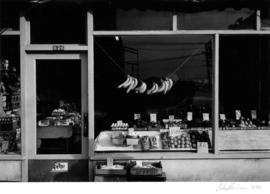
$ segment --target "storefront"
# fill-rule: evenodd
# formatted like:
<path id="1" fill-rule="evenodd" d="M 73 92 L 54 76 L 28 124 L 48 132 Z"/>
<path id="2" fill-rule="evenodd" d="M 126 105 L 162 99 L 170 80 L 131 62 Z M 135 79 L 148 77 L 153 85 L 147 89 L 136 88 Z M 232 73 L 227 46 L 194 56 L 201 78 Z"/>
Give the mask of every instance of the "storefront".
<path id="1" fill-rule="evenodd" d="M 270 166 L 270 99 L 269 78 L 270 70 L 268 53 L 270 41 L 270 5 L 264 1 L 251 2 L 247 1 L 215 3 L 211 1 L 148 1 L 144 2 L 134 1 L 128 4 L 121 1 L 36 1 L 27 0 L 15 2 L 1 1 L 0 57 L 1 61 L 0 92 L 0 181 L 130 181 L 129 176 L 109 176 L 102 175 L 101 163 L 107 162 L 110 167 L 123 167 L 113 165 L 137 160 L 139 167 L 144 162 L 161 162 L 163 174 L 158 180 L 175 181 L 270 181 Z"/>

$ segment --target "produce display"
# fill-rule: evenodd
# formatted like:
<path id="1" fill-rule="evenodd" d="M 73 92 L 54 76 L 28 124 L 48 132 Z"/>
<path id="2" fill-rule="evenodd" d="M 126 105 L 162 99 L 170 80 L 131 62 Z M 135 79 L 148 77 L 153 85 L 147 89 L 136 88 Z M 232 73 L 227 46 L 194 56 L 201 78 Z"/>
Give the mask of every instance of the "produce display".
<path id="1" fill-rule="evenodd" d="M 209 135 L 208 130 L 192 130 L 188 129 L 179 131 L 180 134 L 175 136 L 170 135 L 169 130 L 163 129 L 162 131 L 153 133 L 141 132 L 140 131 L 131 133 L 122 131 L 123 132 L 117 131 L 113 131 L 111 134 L 111 141 L 112 145 L 120 147 L 134 146 L 137 150 L 145 151 L 162 150 L 183 150 L 188 151 L 188 150 L 192 151 L 197 149 L 197 142 L 207 142 L 210 149 L 211 148 L 211 144 Z"/>
<path id="2" fill-rule="evenodd" d="M 73 112 L 68 112 L 63 109 L 59 109 L 61 108 L 57 109 L 54 109 L 51 114 L 52 115 L 45 118 L 46 119 L 40 120 L 38 122 L 38 127 L 42 127 L 57 126 L 69 126 L 80 125 L 81 123 L 80 124 L 81 117 L 79 113 Z"/>
<path id="3" fill-rule="evenodd" d="M 170 137 L 170 148 L 191 148 L 191 143 L 189 134 L 185 133 L 186 134 L 183 134 L 179 136 L 174 137 Z"/>

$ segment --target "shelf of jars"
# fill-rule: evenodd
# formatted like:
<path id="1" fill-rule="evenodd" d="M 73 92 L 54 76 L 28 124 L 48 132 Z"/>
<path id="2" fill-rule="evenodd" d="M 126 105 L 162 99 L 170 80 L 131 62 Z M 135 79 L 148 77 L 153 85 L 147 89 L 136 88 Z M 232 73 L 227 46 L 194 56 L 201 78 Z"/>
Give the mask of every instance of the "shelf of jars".
<path id="1" fill-rule="evenodd" d="M 20 115 L 20 81 L 15 67 L 9 64 L 9 60 L 5 59 L 1 60 L 0 67 L 0 154 L 7 154 L 12 155 L 21 153 L 21 138 Z"/>

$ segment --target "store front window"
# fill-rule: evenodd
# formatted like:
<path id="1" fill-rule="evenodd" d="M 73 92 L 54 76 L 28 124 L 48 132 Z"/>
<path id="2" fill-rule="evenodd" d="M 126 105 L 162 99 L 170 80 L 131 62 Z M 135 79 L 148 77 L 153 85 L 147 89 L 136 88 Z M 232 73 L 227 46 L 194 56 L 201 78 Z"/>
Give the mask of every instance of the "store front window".
<path id="1" fill-rule="evenodd" d="M 239 10 L 231 8 L 223 9 L 224 10 L 214 9 L 210 10 L 209 9 L 204 10 L 198 7 L 198 10 L 190 10 L 190 12 L 186 11 L 182 12 L 178 12 L 177 17 L 178 15 L 178 29 L 187 30 L 223 30 L 230 29 L 234 30 L 249 29 L 256 29 L 256 11 L 248 8 L 243 8 Z"/>
<path id="2" fill-rule="evenodd" d="M 169 151 L 173 150 L 180 151 L 196 151 L 198 142 L 205 142 L 210 151 L 212 147 L 211 139 L 212 135 L 211 113 L 212 109 L 212 36 L 204 35 L 190 35 L 188 36 L 128 36 L 96 37 L 94 41 L 95 50 L 94 63 L 95 113 L 95 134 L 97 138 L 96 151 Z"/>
<path id="3" fill-rule="evenodd" d="M 21 93 L 20 88 L 20 58 L 19 41 L 19 37 L 12 37 L 8 36 L 2 37 L 0 35 L 0 154 L 21 154 L 21 125 L 20 121 L 21 117 L 21 104 L 20 97 Z"/>
<path id="4" fill-rule="evenodd" d="M 220 133 L 220 150 L 269 150 L 270 148 L 269 140 L 270 130 L 270 111 L 269 74 L 269 57 L 268 53 L 270 40 L 268 36 L 221 36 L 220 63 Z"/>
<path id="5" fill-rule="evenodd" d="M 36 60 L 36 66 L 37 110 L 37 154 L 81 154 L 82 136 L 81 102 L 81 60 Z"/>

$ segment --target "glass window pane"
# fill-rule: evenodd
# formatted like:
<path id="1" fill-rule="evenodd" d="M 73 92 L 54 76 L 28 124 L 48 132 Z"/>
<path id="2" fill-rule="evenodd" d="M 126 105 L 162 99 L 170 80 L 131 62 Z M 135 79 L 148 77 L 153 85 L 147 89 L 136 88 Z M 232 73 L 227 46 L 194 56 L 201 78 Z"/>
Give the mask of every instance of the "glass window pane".
<path id="1" fill-rule="evenodd" d="M 28 13 L 30 18 L 31 24 L 31 44 L 52 44 L 56 43 L 77 44 L 86 44 L 86 13 L 77 3 L 71 4 L 63 4 L 47 3 L 32 8 Z"/>
<path id="2" fill-rule="evenodd" d="M 172 11 L 165 10 L 159 9 L 160 10 L 150 9 L 146 8 L 146 9 L 127 8 L 105 7 L 101 7 L 93 9 L 94 17 L 94 29 L 97 30 L 170 30 L 172 27 Z"/>
<path id="3" fill-rule="evenodd" d="M 82 141 L 81 137 L 82 131 L 81 127 L 82 123 L 81 118 L 81 60 L 37 60 L 36 63 L 37 98 L 37 154 L 80 154 Z"/>
<path id="4" fill-rule="evenodd" d="M 220 10 L 211 10 L 192 12 L 183 12 L 178 13 L 178 29 L 187 30 L 209 30 L 236 29 L 255 29 L 256 25 L 256 21 L 255 12 L 256 11 L 245 8 L 245 9 L 236 10 L 231 8 L 226 8 L 228 9 Z"/>
<path id="5" fill-rule="evenodd" d="M 222 36 L 220 44 L 220 114 L 223 114 L 223 118 L 220 122 L 220 138 L 221 142 L 219 142 L 221 150 L 247 150 L 270 149 L 269 138 L 270 130 L 269 115 L 270 111 L 269 84 L 270 83 L 269 76 L 269 56 L 267 52 L 269 51 L 269 36 Z"/>
<path id="6" fill-rule="evenodd" d="M 20 57 L 19 41 L 19 37 L 12 37 L 8 36 L 2 37 L 0 35 L 0 154 L 21 154 L 21 125 L 20 120 L 21 116 L 20 105 Z"/>
<path id="7" fill-rule="evenodd" d="M 95 38 L 94 62 L 95 90 L 95 132 L 98 144 L 95 151 L 121 151 L 164 150 L 191 151 L 196 152 L 197 148 L 197 142 L 206 142 L 206 144 L 211 150 L 211 143 L 212 77 L 212 36 L 199 36 L 168 36 L 164 37 L 154 36 L 126 36 L 99 38 Z M 132 76 L 131 80 L 132 86 L 124 84 L 120 89 L 119 85 L 127 80 L 126 74 Z M 154 141 L 153 137 L 158 138 L 158 144 L 154 145 L 148 142 Z M 133 128 L 135 132 L 127 132 L 127 128 Z M 120 135 L 116 130 L 124 131 Z M 147 136 L 146 140 L 142 136 Z M 171 88 L 171 80 L 173 84 Z"/>

